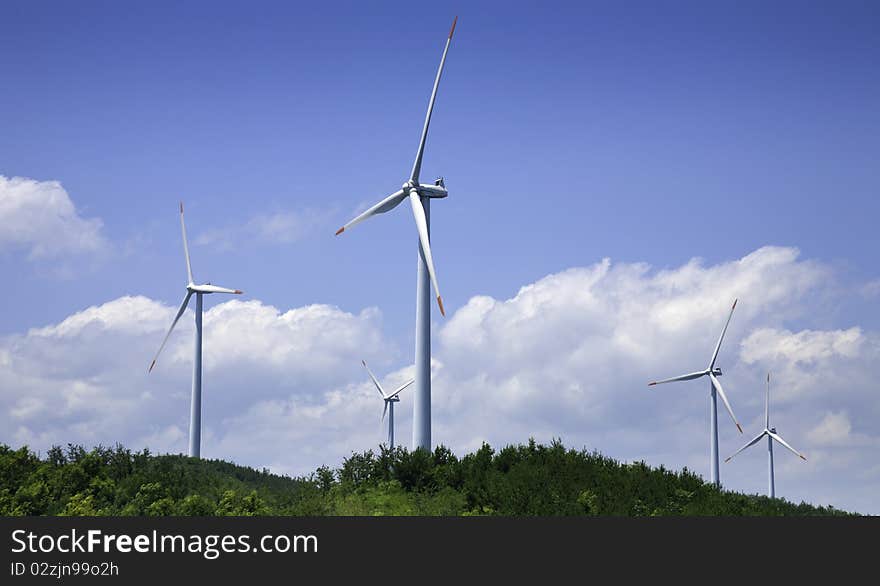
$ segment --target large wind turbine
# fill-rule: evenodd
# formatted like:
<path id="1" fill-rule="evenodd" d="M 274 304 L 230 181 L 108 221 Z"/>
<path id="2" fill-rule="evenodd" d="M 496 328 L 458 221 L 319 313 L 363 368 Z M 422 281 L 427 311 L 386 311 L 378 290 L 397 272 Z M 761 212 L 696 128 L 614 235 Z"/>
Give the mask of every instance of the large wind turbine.
<path id="1" fill-rule="evenodd" d="M 710 378 L 710 460 L 711 482 L 720 487 L 718 441 L 717 408 L 717 396 L 720 396 L 727 410 L 740 433 L 743 431 L 733 412 L 729 402 L 717 377 L 722 376 L 721 368 L 715 366 L 722 342 L 736 306 L 737 300 L 735 299 L 724 327 L 719 338 L 707 369 L 700 371 L 663 380 L 649 383 L 649 386 L 677 381 L 690 380 L 706 376 Z"/>
<path id="2" fill-rule="evenodd" d="M 449 33 L 434 83 L 415 159 L 409 179 L 398 190 L 353 219 L 337 231 L 337 236 L 369 217 L 390 211 L 407 198 L 410 202 L 419 238 L 415 349 L 415 380 L 413 428 L 413 449 L 431 450 L 431 402 L 430 289 L 432 283 L 441 314 L 446 316 L 435 272 L 430 245 L 430 199 L 443 198 L 448 195 L 443 178 L 438 178 L 432 186 L 419 183 L 422 160 L 432 112 L 447 54 L 457 21 L 456 16 Z"/>
<path id="3" fill-rule="evenodd" d="M 776 433 L 775 427 L 770 427 L 769 413 L 770 395 L 770 373 L 767 374 L 767 387 L 765 403 L 765 428 L 761 433 L 730 456 L 724 462 L 728 462 L 736 455 L 760 441 L 763 437 L 767 436 L 768 456 L 768 494 L 771 498 L 775 497 L 774 462 L 773 453 L 773 439 L 802 459 L 806 460 L 805 456 L 800 453 L 787 443 L 784 440 L 781 436 Z"/>
<path id="4" fill-rule="evenodd" d="M 386 393 L 384 389 L 367 365 L 362 359 L 362 364 L 366 369 L 372 381 L 380 395 L 384 401 L 384 406 L 382 419 L 383 423 L 387 413 L 389 419 L 387 436 L 389 448 L 394 450 L 394 403 L 399 402 L 399 393 L 413 383 L 416 379 L 411 379 L 399 387 L 391 393 Z"/>
<path id="5" fill-rule="evenodd" d="M 185 224 L 183 203 L 180 202 L 180 218 L 184 252 L 188 278 L 185 296 L 173 321 L 150 365 L 149 372 L 153 369 L 161 352 L 168 340 L 175 326 L 183 314 L 194 293 L 196 297 L 195 320 L 194 359 L 192 382 L 191 413 L 189 436 L 189 455 L 196 458 L 200 458 L 201 416 L 202 343 L 202 331 L 203 295 L 215 293 L 242 294 L 241 290 L 219 287 L 209 283 L 198 285 L 194 283 L 188 248 Z"/>

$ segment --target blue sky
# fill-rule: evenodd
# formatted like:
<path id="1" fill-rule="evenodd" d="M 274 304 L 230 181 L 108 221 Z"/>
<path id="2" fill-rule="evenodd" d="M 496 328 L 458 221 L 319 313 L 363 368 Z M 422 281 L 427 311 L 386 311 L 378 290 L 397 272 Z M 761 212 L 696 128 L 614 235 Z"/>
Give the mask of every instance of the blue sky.
<path id="1" fill-rule="evenodd" d="M 669 4 L 627 3 L 614 7 L 578 3 L 543 9 L 539 3 L 505 3 L 462 14 L 427 151 L 425 173 L 446 175 L 452 196 L 434 207 L 438 268 L 449 306 L 461 305 L 474 291 L 509 295 L 525 280 L 604 257 L 672 266 L 696 255 L 715 262 L 769 243 L 797 245 L 809 256 L 847 263 L 858 275 L 876 275 L 876 154 L 880 148 L 877 9 L 837 3 L 809 8 L 800 3 Z M 395 190 L 410 168 L 430 85 L 454 6 L 418 11 L 407 5 L 329 4 L 318 10 L 281 3 L 124 6 L 116 3 L 7 3 L 0 58 L 5 80 L 0 112 L 4 127 L 0 164 L 5 174 L 60 180 L 85 214 L 101 216 L 113 240 L 149 239 L 115 267 L 117 280 L 69 282 L 64 300 L 26 276 L 15 297 L 51 320 L 94 300 L 97 287 L 109 296 L 149 289 L 155 294 L 178 292 L 169 270 L 179 254 L 174 214 L 177 199 L 187 201 L 194 234 L 264 210 L 312 208 L 333 210 L 322 229 L 331 233 L 358 207 Z M 321 300 L 346 305 L 384 300 L 411 306 L 410 281 L 413 233 L 402 213 L 356 235 L 357 243 L 320 239 L 285 251 L 286 268 L 264 254 L 196 251 L 197 274 L 240 283 L 266 300 L 291 303 Z M 3 317 L 3 330 L 18 329 L 34 322 L 17 311 Z M 326 279 L 326 266 L 340 276 Z"/>
<path id="2" fill-rule="evenodd" d="M 7 276 L 0 334 L 16 341 L 31 328 L 56 324 L 86 308 L 135 294 L 175 307 L 186 283 L 175 206 L 185 200 L 195 278 L 245 290 L 246 297 L 283 310 L 323 303 L 354 315 L 377 307 L 389 354 L 387 368 L 404 368 L 411 358 L 416 253 L 413 223 L 403 207 L 334 239 L 333 232 L 358 211 L 396 189 L 408 177 L 432 81 L 452 16 L 460 14 L 428 141 L 422 177 L 445 176 L 451 197 L 432 206 L 432 243 L 445 304 L 452 314 L 478 296 L 512 299 L 522 287 L 569 268 L 594 266 L 603 259 L 676 271 L 698 256 L 706 267 L 722 266 L 766 246 L 797 247 L 799 262 L 819 264 L 833 274 L 817 289 L 799 293 L 800 308 L 775 324 L 792 332 L 861 329 L 869 340 L 879 328 L 877 154 L 880 150 L 879 7 L 867 2 L 794 2 L 454 3 L 426 6 L 410 3 L 183 3 L 11 2 L 3 4 L 0 43 L 0 175 L 60 182 L 82 218 L 100 219 L 99 242 L 86 253 L 33 258 L 27 241 L 0 238 L 0 270 Z M 855 400 L 836 406 L 850 415 L 853 434 L 876 425 Z M 359 378 L 356 361 L 344 386 Z M 722 313 L 733 291 L 717 301 Z"/>

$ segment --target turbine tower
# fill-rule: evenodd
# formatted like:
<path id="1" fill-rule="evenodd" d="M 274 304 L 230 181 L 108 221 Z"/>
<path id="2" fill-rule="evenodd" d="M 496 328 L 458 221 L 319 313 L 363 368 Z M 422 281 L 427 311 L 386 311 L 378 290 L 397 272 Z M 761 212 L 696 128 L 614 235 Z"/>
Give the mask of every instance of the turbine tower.
<path id="1" fill-rule="evenodd" d="M 337 236 L 355 225 L 372 216 L 390 211 L 407 198 L 410 203 L 419 238 L 418 249 L 418 268 L 416 310 L 415 360 L 415 381 L 413 427 L 413 449 L 431 450 L 431 334 L 430 293 L 432 284 L 441 314 L 446 316 L 435 272 L 430 245 L 430 199 L 443 198 L 448 195 L 443 178 L 439 178 L 431 185 L 420 183 L 420 174 L 424 150 L 432 113 L 447 54 L 457 21 L 456 17 L 450 30 L 435 79 L 414 163 L 409 178 L 398 191 L 390 195 L 350 221 L 336 232 Z"/>
<path id="2" fill-rule="evenodd" d="M 174 328 L 184 312 L 193 294 L 196 294 L 194 352 L 189 439 L 189 457 L 200 458 L 201 417 L 202 346 L 202 331 L 203 295 L 215 293 L 242 294 L 241 290 L 224 288 L 208 283 L 200 285 L 195 284 L 192 273 L 185 226 L 183 202 L 180 202 L 180 219 L 187 276 L 186 293 L 177 313 L 150 365 L 148 372 L 152 371 L 162 350 L 166 344 Z"/>
<path id="3" fill-rule="evenodd" d="M 394 450 L 394 403 L 399 402 L 399 393 L 413 383 L 416 379 L 411 379 L 399 387 L 388 395 L 377 379 L 367 365 L 362 359 L 362 364 L 366 369 L 373 383 L 384 401 L 384 406 L 382 418 L 383 424 L 387 413 L 389 419 L 387 436 L 389 448 Z"/>
<path id="4" fill-rule="evenodd" d="M 724 337 L 736 306 L 737 300 L 735 299 L 710 361 L 708 368 L 704 370 L 659 381 L 651 382 L 649 386 L 677 381 L 690 380 L 706 376 L 710 378 L 710 462 L 711 482 L 716 486 L 720 486 L 717 411 L 717 397 L 720 396 L 731 418 L 741 434 L 743 431 L 733 412 L 729 402 L 717 377 L 722 376 L 721 368 L 715 366 L 719 351 Z"/>
<path id="5" fill-rule="evenodd" d="M 728 462 L 736 455 L 760 441 L 763 437 L 767 436 L 768 456 L 768 496 L 775 499 L 775 484 L 774 469 L 773 446 L 773 440 L 775 440 L 799 457 L 806 461 L 806 457 L 800 453 L 787 443 L 781 436 L 777 434 L 775 427 L 770 427 L 769 411 L 770 397 L 770 373 L 767 374 L 767 387 L 765 403 L 765 425 L 764 429 L 761 433 L 730 456 L 724 462 Z"/>

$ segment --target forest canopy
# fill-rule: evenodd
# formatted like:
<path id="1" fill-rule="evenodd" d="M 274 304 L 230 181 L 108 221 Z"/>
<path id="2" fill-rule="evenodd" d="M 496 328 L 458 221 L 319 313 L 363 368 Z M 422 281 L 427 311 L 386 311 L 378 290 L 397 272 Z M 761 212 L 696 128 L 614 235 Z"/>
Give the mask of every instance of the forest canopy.
<path id="1" fill-rule="evenodd" d="M 42 458 L 25 447 L 15 450 L 0 443 L 0 515 L 70 515 L 74 516 L 123 515 L 249 516 L 254 515 L 443 515 L 575 516 L 592 515 L 633 516 L 670 515 L 847 515 L 831 506 L 818 506 L 720 490 L 687 469 L 677 471 L 650 467 L 641 462 L 622 463 L 595 452 L 565 448 L 559 440 L 544 446 L 532 440 L 524 445 L 508 446 L 496 451 L 485 443 L 479 450 L 459 458 L 443 445 L 432 452 L 382 449 L 353 454 L 338 468 L 321 467 L 307 476 L 293 478 L 217 460 L 200 460 L 179 455 L 153 455 L 147 450 L 133 452 L 121 446 L 88 450 L 80 446 L 52 447 Z"/>

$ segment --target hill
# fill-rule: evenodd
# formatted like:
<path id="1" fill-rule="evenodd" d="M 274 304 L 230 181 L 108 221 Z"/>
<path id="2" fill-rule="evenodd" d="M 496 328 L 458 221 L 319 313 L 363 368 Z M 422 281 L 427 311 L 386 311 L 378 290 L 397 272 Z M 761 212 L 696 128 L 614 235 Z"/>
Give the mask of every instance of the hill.
<path id="1" fill-rule="evenodd" d="M 132 452 L 122 447 L 86 449 L 71 445 L 65 450 L 54 446 L 42 459 L 25 447 L 15 450 L 0 444 L 0 515 L 571 515 L 838 515 L 847 513 L 827 507 L 718 490 L 687 469 L 676 472 L 639 463 L 624 464 L 594 452 L 566 449 L 558 440 L 547 446 L 530 441 L 527 445 L 509 446 L 496 452 L 488 445 L 460 459 L 442 445 L 433 452 L 382 449 L 352 455 L 337 469 L 322 467 L 307 477 L 292 478 L 216 460 L 199 460 L 177 455 L 151 455 L 148 451 Z"/>

